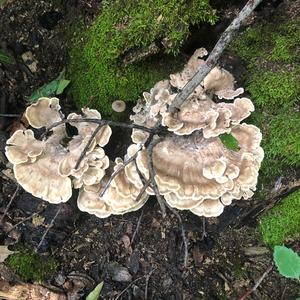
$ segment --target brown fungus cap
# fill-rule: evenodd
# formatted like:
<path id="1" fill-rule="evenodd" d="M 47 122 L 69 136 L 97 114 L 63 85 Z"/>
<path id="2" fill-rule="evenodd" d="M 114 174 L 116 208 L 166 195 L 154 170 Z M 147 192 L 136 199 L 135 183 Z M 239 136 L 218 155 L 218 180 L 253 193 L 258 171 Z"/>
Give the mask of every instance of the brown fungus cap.
<path id="1" fill-rule="evenodd" d="M 165 198 L 169 205 L 178 209 L 188 209 L 199 215 L 203 215 L 207 217 L 218 215 L 222 213 L 224 205 L 229 205 L 233 199 L 248 198 L 252 195 L 257 183 L 258 172 L 263 156 L 263 151 L 260 146 L 261 134 L 258 128 L 252 125 L 243 124 L 235 126 L 232 130 L 232 133 L 238 141 L 240 149 L 239 151 L 235 151 L 227 149 L 218 137 L 206 138 L 200 133 L 195 133 L 189 136 L 174 136 L 168 137 L 154 147 L 153 154 L 153 161 L 156 173 L 156 180 L 160 192 Z M 147 155 L 146 150 L 142 150 L 139 154 L 137 160 L 137 165 L 141 173 L 147 178 L 149 175 L 147 163 Z"/>

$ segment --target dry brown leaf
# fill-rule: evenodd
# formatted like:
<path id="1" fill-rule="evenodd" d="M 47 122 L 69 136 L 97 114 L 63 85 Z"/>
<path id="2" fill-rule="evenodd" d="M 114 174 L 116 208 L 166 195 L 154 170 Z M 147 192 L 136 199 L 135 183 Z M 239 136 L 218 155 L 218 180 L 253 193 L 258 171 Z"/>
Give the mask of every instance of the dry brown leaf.
<path id="1" fill-rule="evenodd" d="M 5 261 L 6 258 L 10 255 L 16 252 L 13 251 L 10 251 L 7 246 L 1 245 L 0 246 L 0 263 Z"/>

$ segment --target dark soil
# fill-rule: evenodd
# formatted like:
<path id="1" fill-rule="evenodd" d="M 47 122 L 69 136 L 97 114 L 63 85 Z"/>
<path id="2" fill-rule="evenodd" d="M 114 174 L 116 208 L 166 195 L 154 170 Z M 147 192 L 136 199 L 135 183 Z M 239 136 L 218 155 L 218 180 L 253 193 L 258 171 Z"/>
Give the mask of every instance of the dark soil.
<path id="1" fill-rule="evenodd" d="M 155 199 L 150 199 L 142 210 L 122 216 L 115 216 L 102 220 L 79 211 L 76 206 L 76 196 L 61 207 L 61 211 L 39 249 L 41 255 L 54 257 L 59 263 L 58 273 L 46 280 L 45 284 L 59 288 L 69 294 L 69 299 L 82 299 L 98 282 L 105 281 L 101 295 L 106 299 L 146 299 L 180 299 L 239 299 L 272 264 L 272 252 L 264 245 L 256 228 L 260 209 L 270 203 L 263 203 L 255 197 L 248 202 L 243 201 L 226 208 L 224 213 L 220 217 L 206 220 L 206 236 L 204 231 L 202 219 L 188 212 L 180 212 L 188 241 L 188 268 L 183 268 L 184 250 L 180 224 L 176 216 L 169 211 L 167 217 L 163 219 Z M 70 34 L 70 28 L 79 22 L 90 23 L 99 7 L 99 1 L 93 0 L 48 1 L 18 0 L 7 2 L 0 10 L 0 47 L 14 58 L 12 64 L 0 64 L 0 113 L 22 113 L 26 105 L 26 98 L 37 88 L 54 79 L 67 64 L 68 50 L 67 38 Z M 47 204 L 21 190 L 15 198 L 4 220 L 4 226 L 0 227 L 0 245 L 11 245 L 11 249 L 21 244 L 30 248 L 36 248 L 59 207 Z M 244 1 L 234 1 L 225 8 L 219 0 L 215 2 L 222 8 L 221 21 L 217 26 L 196 30 L 184 47 L 184 52 L 188 54 L 201 45 L 211 48 L 232 17 L 234 12 L 241 7 Z M 274 267 L 258 289 L 247 299 L 296 299 L 299 287 L 296 282 L 283 278 Z M 16 184 L 9 178 L 9 167 L 3 153 L 5 141 L 14 126 L 20 126 L 18 120 L 0 117 L 0 169 L 6 172 L 0 176 L 0 219 L 16 188 Z M 242 63 L 228 53 L 222 57 L 221 64 L 235 75 L 238 81 L 242 81 L 244 69 Z M 256 18 L 270 17 L 275 9 L 280 9 L 279 1 L 268 1 L 256 11 L 256 17 L 248 21 L 255 22 Z M 39 210 L 38 218 L 29 219 L 7 234 L 7 229 L 29 216 Z M 22 59 L 22 54 L 29 51 L 32 53 L 32 59 L 36 64 L 36 70 L 31 70 L 28 65 L 32 63 Z M 69 111 L 73 104 L 67 95 L 63 95 L 63 109 Z M 122 150 L 119 145 L 109 145 L 116 153 Z M 206 40 L 201 39 L 201 34 L 210 38 Z M 124 134 L 117 131 L 117 137 Z M 293 246 L 300 247 L 293 241 Z"/>

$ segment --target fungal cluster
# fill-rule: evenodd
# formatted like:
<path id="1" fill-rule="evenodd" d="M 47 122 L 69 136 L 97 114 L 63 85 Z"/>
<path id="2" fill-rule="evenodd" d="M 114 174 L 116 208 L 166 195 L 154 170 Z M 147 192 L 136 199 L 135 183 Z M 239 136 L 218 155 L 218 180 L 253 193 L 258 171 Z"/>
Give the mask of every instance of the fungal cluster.
<path id="1" fill-rule="evenodd" d="M 168 109 L 175 97 L 204 62 L 203 58 L 208 52 L 203 48 L 197 50 L 188 62 L 182 72 L 171 75 L 169 80 L 160 81 L 149 92 L 145 92 L 134 108 L 130 118 L 133 124 L 152 129 L 160 124 L 167 129 L 154 146 L 151 159 L 155 173 L 155 181 L 159 192 L 170 206 L 182 210 L 189 210 L 198 216 L 215 217 L 222 213 L 225 206 L 230 205 L 234 199 L 248 199 L 252 197 L 257 183 L 258 173 L 264 154 L 260 144 L 262 138 L 260 130 L 253 125 L 241 122 L 255 110 L 250 98 L 238 97 L 245 91 L 241 88 L 235 89 L 233 76 L 226 70 L 216 67 L 210 72 L 177 112 L 170 112 Z M 52 128 L 53 123 L 61 121 L 65 117 L 61 114 L 58 98 L 40 98 L 37 102 L 26 109 L 25 115 L 32 128 L 51 128 L 51 135 L 40 140 L 36 139 L 32 130 L 16 131 L 7 142 L 6 155 L 13 166 L 16 179 L 24 189 L 35 196 L 52 203 L 66 202 L 72 196 L 72 188 L 80 189 L 77 202 L 79 209 L 103 218 L 116 214 L 122 214 L 136 210 L 143 206 L 150 195 L 154 195 L 153 186 L 144 184 L 151 180 L 149 165 L 149 153 L 147 147 L 150 136 L 148 131 L 133 128 L 131 137 L 132 141 L 124 158 L 117 157 L 114 162 L 110 161 L 103 148 L 109 141 L 112 131 L 108 125 L 99 126 L 95 123 L 77 121 L 83 118 L 101 119 L 100 112 L 85 107 L 80 115 L 73 113 L 67 116 L 68 122 L 78 130 L 76 136 L 68 137 L 64 123 Z M 238 142 L 238 149 L 230 149 L 222 141 L 223 134 L 229 134 Z M 80 160 L 83 150 L 87 154 Z M 113 172 L 118 175 L 112 177 Z"/>

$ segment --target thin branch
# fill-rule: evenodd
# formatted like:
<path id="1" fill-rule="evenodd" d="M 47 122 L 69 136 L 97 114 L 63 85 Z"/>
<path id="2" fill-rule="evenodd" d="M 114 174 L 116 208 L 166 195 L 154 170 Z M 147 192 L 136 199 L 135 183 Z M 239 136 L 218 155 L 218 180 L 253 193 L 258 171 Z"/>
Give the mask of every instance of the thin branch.
<path id="1" fill-rule="evenodd" d="M 44 209 L 43 209 L 39 211 L 31 214 L 31 215 L 22 220 L 11 227 L 7 232 L 7 234 L 11 232 L 14 229 L 20 225 L 31 219 L 37 215 L 44 211 Z"/>
<path id="2" fill-rule="evenodd" d="M 46 136 L 52 129 L 60 125 L 68 123 L 84 123 L 82 122 L 89 123 L 93 123 L 98 124 L 102 126 L 104 125 L 108 125 L 114 127 L 120 127 L 130 129 L 138 129 L 147 132 L 151 133 L 155 133 L 158 129 L 154 128 L 150 128 L 143 126 L 131 123 L 116 122 L 111 120 L 106 120 L 94 118 L 82 118 L 78 119 L 65 119 L 61 121 L 53 123 L 51 126 L 49 126 L 43 134 L 42 137 Z"/>
<path id="3" fill-rule="evenodd" d="M 13 118 L 20 117 L 20 114 L 0 114 L 0 117 L 4 117 Z"/>
<path id="4" fill-rule="evenodd" d="M 50 229 L 52 228 L 56 219 L 61 211 L 62 207 L 62 205 L 59 205 L 59 206 L 56 213 L 51 221 L 51 222 L 45 231 L 38 245 L 35 250 L 36 254 L 37 253 L 43 242 Z"/>
<path id="5" fill-rule="evenodd" d="M 148 275 L 146 275 L 145 286 L 145 292 L 144 296 L 145 300 L 149 299 L 148 298 L 148 289 L 149 281 L 151 276 L 155 270 L 156 269 L 154 269 L 150 271 Z"/>
<path id="6" fill-rule="evenodd" d="M 269 274 L 273 267 L 273 265 L 269 266 L 268 268 L 257 281 L 254 286 L 243 295 L 239 298 L 239 300 L 243 300 L 247 299 L 249 295 L 253 293 L 260 285 L 267 275 Z"/>
<path id="7" fill-rule="evenodd" d="M 4 218 L 6 215 L 13 201 L 17 195 L 19 191 L 20 187 L 20 186 L 18 183 L 14 193 L 11 198 L 7 206 L 6 207 L 4 212 L 1 218 L 0 223 L 1 224 L 3 222 Z"/>
<path id="8" fill-rule="evenodd" d="M 142 209 L 141 214 L 140 214 L 136 228 L 132 236 L 131 243 L 129 244 L 133 245 L 134 241 L 139 229 L 141 222 L 144 212 L 144 209 Z"/>
<path id="9" fill-rule="evenodd" d="M 85 147 L 80 156 L 77 162 L 76 161 L 75 170 L 77 170 L 80 164 L 87 152 L 94 139 L 99 131 L 102 127 L 102 125 L 98 125 L 94 131 Z"/>
<path id="10" fill-rule="evenodd" d="M 144 274 L 144 276 L 137 278 L 130 283 L 125 289 L 120 292 L 114 300 L 118 300 L 133 284 L 142 279 L 146 276 Z"/>
<path id="11" fill-rule="evenodd" d="M 161 197 L 155 178 L 156 173 L 155 171 L 153 161 L 153 148 L 162 140 L 161 138 L 157 138 L 157 139 L 152 140 L 147 148 L 148 161 L 149 177 L 150 181 L 151 179 L 151 185 L 153 189 L 158 202 L 159 203 L 163 218 L 166 216 L 166 210 L 163 198 Z"/>
<path id="12" fill-rule="evenodd" d="M 118 174 L 124 170 L 126 166 L 135 160 L 138 154 L 141 149 L 142 148 L 139 148 L 134 155 L 130 157 L 130 158 L 124 161 L 123 165 L 119 167 L 116 171 L 113 172 L 108 181 L 104 187 L 100 194 L 100 197 L 104 197 L 103 196 L 109 187 L 112 181 Z"/>
<path id="13" fill-rule="evenodd" d="M 183 226 L 183 222 L 181 217 L 177 210 L 170 206 L 171 205 L 166 204 L 167 206 L 171 211 L 177 218 L 181 225 L 181 231 L 184 247 L 184 265 L 185 269 L 187 267 L 188 259 L 188 241 L 186 237 L 185 230 Z"/>
<path id="14" fill-rule="evenodd" d="M 180 109 L 181 106 L 184 102 L 192 93 L 198 85 L 202 82 L 205 77 L 217 63 L 218 60 L 225 49 L 232 40 L 235 34 L 242 24 L 244 20 L 248 17 L 262 0 L 249 0 L 247 3 L 237 16 L 231 23 L 221 36 L 217 43 L 211 52 L 205 63 L 200 68 L 188 83 L 184 87 L 180 93 L 178 93 L 169 108 L 169 112 L 175 112 Z"/>

